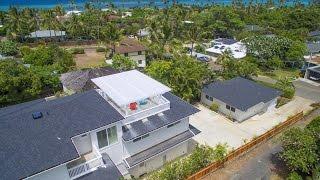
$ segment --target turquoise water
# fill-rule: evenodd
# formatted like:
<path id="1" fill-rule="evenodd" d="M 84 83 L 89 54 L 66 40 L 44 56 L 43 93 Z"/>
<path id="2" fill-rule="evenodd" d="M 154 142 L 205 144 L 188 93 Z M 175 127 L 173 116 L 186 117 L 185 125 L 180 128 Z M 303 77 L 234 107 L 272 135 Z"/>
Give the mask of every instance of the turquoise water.
<path id="1" fill-rule="evenodd" d="M 0 0 L 0 10 L 6 10 L 11 6 L 17 6 L 21 8 L 27 7 L 44 9 L 51 8 L 57 5 L 61 5 L 67 9 L 71 9 L 71 5 L 70 0 Z M 85 3 L 87 2 L 91 2 L 95 4 L 96 6 L 101 8 L 105 7 L 109 3 L 107 2 L 112 2 L 116 7 L 121 8 L 128 8 L 148 6 L 151 2 L 148 0 L 99 0 L 101 1 L 95 0 L 75 0 L 75 1 L 77 5 L 78 9 L 82 9 Z M 178 3 L 189 5 L 202 5 L 215 3 L 218 4 L 225 4 L 225 5 L 229 4 L 233 1 L 231 0 L 177 0 Z M 164 7 L 162 0 L 156 0 L 152 1 L 155 2 L 153 6 L 162 7 Z M 302 3 L 307 4 L 311 1 L 309 0 L 301 0 Z M 264 2 L 267 0 L 258 0 L 258 2 Z M 288 1 L 289 5 L 293 3 L 293 1 Z M 248 0 L 244 0 L 244 2 L 248 2 Z"/>

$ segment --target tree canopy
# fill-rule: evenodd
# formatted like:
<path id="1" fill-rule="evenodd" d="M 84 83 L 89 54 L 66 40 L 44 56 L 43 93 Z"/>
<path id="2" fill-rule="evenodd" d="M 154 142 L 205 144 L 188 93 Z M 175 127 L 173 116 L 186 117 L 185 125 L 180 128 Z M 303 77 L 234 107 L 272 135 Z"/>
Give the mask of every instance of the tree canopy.
<path id="1" fill-rule="evenodd" d="M 147 74 L 172 88 L 172 92 L 187 101 L 192 101 L 199 97 L 201 89 L 203 83 L 208 82 L 212 77 L 212 72 L 208 69 L 206 65 L 191 58 L 187 56 L 182 56 L 178 57 L 174 57 L 171 61 L 159 60 L 152 62 L 146 69 Z"/>

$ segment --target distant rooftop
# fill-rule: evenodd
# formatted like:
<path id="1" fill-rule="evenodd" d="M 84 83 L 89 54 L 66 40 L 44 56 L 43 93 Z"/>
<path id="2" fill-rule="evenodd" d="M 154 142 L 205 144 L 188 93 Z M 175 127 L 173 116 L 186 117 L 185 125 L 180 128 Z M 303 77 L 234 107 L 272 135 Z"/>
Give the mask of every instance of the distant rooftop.
<path id="1" fill-rule="evenodd" d="M 307 44 L 307 49 L 309 53 L 320 53 L 320 43 L 318 42 L 319 43 L 311 42 L 307 42 L 306 46 Z"/>
<path id="2" fill-rule="evenodd" d="M 272 88 L 266 87 L 255 82 L 241 77 L 237 77 L 230 80 L 219 82 L 213 82 L 209 84 L 204 86 L 203 92 L 208 95 L 224 102 L 227 104 L 243 111 L 245 111 L 251 107 L 262 102 L 266 103 L 275 98 L 281 95 L 281 92 L 277 90 Z"/>
<path id="3" fill-rule="evenodd" d="M 64 31 L 47 30 L 40 30 L 42 31 L 37 31 L 30 33 L 30 37 L 33 38 L 41 38 L 54 37 L 58 37 L 65 36 L 66 34 L 66 32 Z"/>
<path id="4" fill-rule="evenodd" d="M 119 54 L 135 52 L 141 51 L 145 51 L 147 49 L 137 40 L 129 38 L 124 38 L 115 48 L 115 53 L 119 53 Z M 113 49 L 114 47 L 110 45 L 109 48 Z"/>
<path id="5" fill-rule="evenodd" d="M 223 38 L 219 38 L 214 40 L 213 41 L 213 42 L 217 42 L 222 43 L 228 45 L 229 45 L 239 42 L 233 39 Z"/>
<path id="6" fill-rule="evenodd" d="M 74 71 L 62 74 L 60 77 L 61 82 L 65 88 L 74 92 L 82 92 L 93 89 L 95 88 L 95 84 L 91 81 L 91 79 L 108 75 L 114 74 L 120 72 L 110 67 L 100 67 L 102 68 L 98 68 L 82 70 Z"/>
<path id="7" fill-rule="evenodd" d="M 129 104 L 135 102 L 151 97 L 163 94 L 170 91 L 171 89 L 163 84 L 140 72 L 136 70 L 133 70 L 120 73 L 93 79 L 92 80 L 97 86 L 111 98 L 113 102 L 114 102 L 119 106 L 124 106 Z"/>
<path id="8" fill-rule="evenodd" d="M 320 36 L 320 30 L 317 30 L 309 32 L 309 36 Z"/>

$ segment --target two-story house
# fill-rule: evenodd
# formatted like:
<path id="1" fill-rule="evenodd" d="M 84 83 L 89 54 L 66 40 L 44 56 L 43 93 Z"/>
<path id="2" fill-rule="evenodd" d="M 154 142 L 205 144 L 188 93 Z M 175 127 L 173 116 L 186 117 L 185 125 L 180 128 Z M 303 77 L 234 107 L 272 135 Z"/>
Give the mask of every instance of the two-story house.
<path id="1" fill-rule="evenodd" d="M 115 46 L 115 49 L 113 46 L 109 46 L 110 50 L 115 54 L 119 54 L 130 58 L 131 59 L 136 62 L 137 66 L 137 67 L 142 68 L 146 67 L 146 49 L 138 40 L 131 38 L 124 38 L 119 44 Z M 112 56 L 111 59 L 107 59 L 105 63 L 112 64 Z"/>
<path id="2" fill-rule="evenodd" d="M 61 180 L 74 179 L 118 179 L 122 176 L 127 177 L 131 175 L 136 177 L 153 170 L 174 159 L 187 153 L 190 140 L 195 134 L 189 128 L 189 116 L 199 111 L 198 110 L 171 93 L 169 88 L 144 74 L 134 70 L 92 79 L 92 81 L 100 88 L 48 101 L 41 99 L 0 109 L 0 129 L 1 133 L 0 140 L 0 179 L 57 179 Z"/>

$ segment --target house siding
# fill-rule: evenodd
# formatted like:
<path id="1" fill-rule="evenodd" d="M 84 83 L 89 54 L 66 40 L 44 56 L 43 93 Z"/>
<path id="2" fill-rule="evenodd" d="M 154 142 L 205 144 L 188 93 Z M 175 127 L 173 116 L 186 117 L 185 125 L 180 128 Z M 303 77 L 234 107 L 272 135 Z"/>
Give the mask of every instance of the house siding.
<path id="1" fill-rule="evenodd" d="M 130 141 L 127 142 L 123 141 L 124 151 L 124 156 L 127 157 L 131 156 L 135 154 L 151 147 L 160 143 L 177 135 L 188 130 L 189 126 L 189 118 L 184 118 L 179 123 L 174 126 L 167 128 L 167 126 L 165 126 L 159 129 L 149 133 L 149 136 L 136 142 Z"/>
<path id="2" fill-rule="evenodd" d="M 201 102 L 205 104 L 206 105 L 211 106 L 211 105 L 213 102 L 218 104 L 219 106 L 219 112 L 220 112 L 228 116 L 229 116 L 239 122 L 241 122 L 257 114 L 265 112 L 269 109 L 268 108 L 272 109 L 272 107 L 275 107 L 277 98 L 273 99 L 266 103 L 261 102 L 253 106 L 246 111 L 242 111 L 238 109 L 235 108 L 235 112 L 229 111 L 231 110 L 226 109 L 226 106 L 227 104 L 213 97 L 213 101 L 211 101 L 206 98 L 206 95 L 203 91 L 201 94 Z"/>
<path id="3" fill-rule="evenodd" d="M 128 57 L 129 57 L 134 61 L 135 61 L 138 67 L 142 68 L 146 67 L 146 60 L 145 51 L 141 51 L 141 55 L 138 54 L 138 52 L 134 52 L 128 53 Z M 139 60 L 143 61 L 141 62 L 143 63 L 139 64 Z M 124 55 L 123 53 L 122 55 Z"/>
<path id="4" fill-rule="evenodd" d="M 189 141 L 186 141 L 167 151 L 165 151 L 150 159 L 141 164 L 141 167 L 140 164 L 129 169 L 130 174 L 134 176 L 134 177 L 138 177 L 146 173 L 150 172 L 159 168 L 163 166 L 164 164 L 169 162 L 173 160 L 186 154 L 188 150 L 188 145 Z M 164 156 L 166 156 L 166 162 L 162 161 L 164 160 Z"/>

